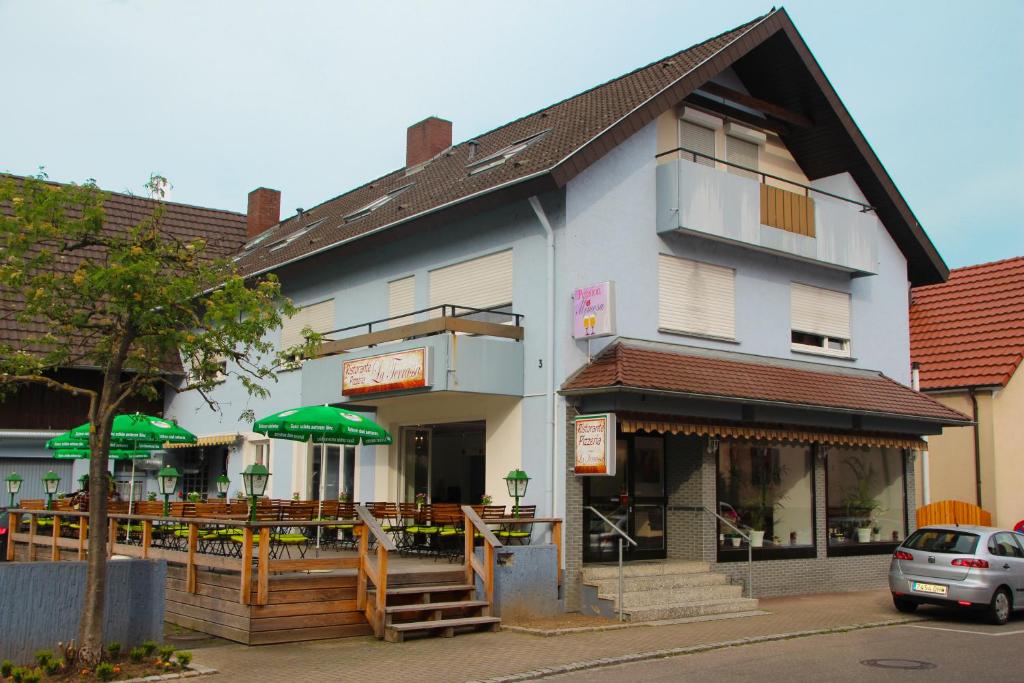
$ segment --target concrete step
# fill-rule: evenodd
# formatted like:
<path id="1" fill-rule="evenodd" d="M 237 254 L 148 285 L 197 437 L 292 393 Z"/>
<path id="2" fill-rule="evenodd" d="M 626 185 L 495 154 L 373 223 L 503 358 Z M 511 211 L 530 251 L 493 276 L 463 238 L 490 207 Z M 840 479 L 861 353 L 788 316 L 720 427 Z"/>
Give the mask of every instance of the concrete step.
<path id="1" fill-rule="evenodd" d="M 754 611 L 758 609 L 758 600 L 745 598 L 734 598 L 730 599 L 683 603 L 675 603 L 669 602 L 653 606 L 629 608 L 624 608 L 624 615 L 627 620 L 634 622 L 665 620 Z"/>
<path id="2" fill-rule="evenodd" d="M 486 627 L 491 630 L 496 631 L 500 629 L 500 617 L 480 616 L 451 619 L 443 619 L 415 622 L 408 622 L 397 624 L 392 624 L 385 627 L 385 640 L 389 642 L 403 642 L 405 635 L 411 632 L 425 632 L 434 633 L 443 637 L 453 637 L 456 628 L 477 628 Z"/>
<path id="3" fill-rule="evenodd" d="M 737 585 L 720 584 L 721 585 L 680 588 L 669 591 L 655 590 L 628 592 L 623 593 L 623 605 L 624 609 L 658 606 L 669 604 L 694 604 L 712 601 L 736 599 L 742 597 L 744 587 Z M 611 600 L 617 611 L 617 594 L 599 594 L 599 598 Z"/>
<path id="4" fill-rule="evenodd" d="M 624 592 L 629 592 L 653 590 L 673 590 L 677 588 L 685 588 L 701 586 L 710 586 L 726 584 L 728 580 L 724 574 L 705 572 L 701 573 L 690 573 L 667 575 L 655 575 L 623 578 Z M 612 579 L 601 579 L 593 583 L 600 595 L 618 594 L 618 578 Z"/>
<path id="5" fill-rule="evenodd" d="M 678 561 L 635 562 L 625 564 L 623 568 L 623 574 L 627 577 L 670 575 L 693 573 L 705 573 L 709 571 L 709 564 L 704 562 L 676 560 Z M 582 572 L 582 579 L 584 583 L 591 584 L 601 580 L 618 578 L 618 564 L 585 565 L 584 566 Z"/>

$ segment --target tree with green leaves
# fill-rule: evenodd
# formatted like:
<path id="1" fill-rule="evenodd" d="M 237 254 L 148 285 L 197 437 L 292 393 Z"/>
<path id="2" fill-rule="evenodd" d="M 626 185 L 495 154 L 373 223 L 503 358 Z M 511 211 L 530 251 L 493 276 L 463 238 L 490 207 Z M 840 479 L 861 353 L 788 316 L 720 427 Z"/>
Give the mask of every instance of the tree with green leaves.
<path id="1" fill-rule="evenodd" d="M 307 328 L 302 346 L 276 351 L 267 334 L 296 311 L 273 276 L 244 279 L 226 258 L 218 258 L 203 239 L 184 241 L 162 226 L 165 204 L 156 200 L 153 213 L 131 227 L 114 227 L 105 220 L 106 195 L 91 181 L 69 185 L 50 183 L 42 173 L 33 177 L 0 177 L 0 296 L 5 303 L 0 315 L 16 317 L 28 329 L 39 330 L 15 344 L 0 344 L 0 391 L 9 396 L 20 385 L 35 384 L 88 399 L 92 481 L 102 481 L 107 471 L 112 420 L 130 397 L 158 398 L 162 390 L 200 392 L 212 410 L 219 408 L 211 393 L 226 373 L 235 377 L 251 396 L 266 396 L 276 373 L 313 349 L 320 339 Z M 90 487 L 87 584 L 78 642 L 84 661 L 98 662 L 104 649 L 102 629 L 106 587 L 107 497 L 102 487 Z M 100 385 L 78 386 L 59 376 L 60 368 L 98 368 Z M 147 186 L 158 194 L 167 181 L 154 175 Z"/>

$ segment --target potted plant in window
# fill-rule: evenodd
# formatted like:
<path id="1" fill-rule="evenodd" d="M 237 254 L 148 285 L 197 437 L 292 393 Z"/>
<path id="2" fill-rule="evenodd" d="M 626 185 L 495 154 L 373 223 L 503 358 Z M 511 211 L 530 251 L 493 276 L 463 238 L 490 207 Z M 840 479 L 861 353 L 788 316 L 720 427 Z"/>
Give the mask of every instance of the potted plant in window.
<path id="1" fill-rule="evenodd" d="M 849 489 L 844 499 L 844 504 L 849 522 L 855 528 L 857 541 L 863 543 L 870 542 L 874 514 L 881 506 L 872 493 L 875 474 L 873 466 L 864 462 L 860 458 L 848 457 L 843 462 L 844 466 L 848 469 L 855 482 L 853 487 Z"/>

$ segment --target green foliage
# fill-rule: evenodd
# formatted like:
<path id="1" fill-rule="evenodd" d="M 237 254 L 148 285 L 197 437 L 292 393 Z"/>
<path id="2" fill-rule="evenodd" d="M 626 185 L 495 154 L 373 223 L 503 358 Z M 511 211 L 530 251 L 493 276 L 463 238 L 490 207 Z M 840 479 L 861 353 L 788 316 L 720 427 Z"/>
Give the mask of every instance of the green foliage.
<path id="1" fill-rule="evenodd" d="M 162 661 L 170 661 L 174 655 L 175 651 L 174 646 L 166 645 L 158 648 L 158 655 Z"/>
<path id="2" fill-rule="evenodd" d="M 122 647 L 121 642 L 113 641 L 107 645 L 107 652 L 111 659 L 117 659 L 121 653 Z"/>
<path id="3" fill-rule="evenodd" d="M 135 647 L 130 649 L 129 654 L 129 659 L 133 662 L 138 663 L 142 661 L 147 655 L 146 650 L 142 647 Z"/>
<path id="4" fill-rule="evenodd" d="M 176 658 L 179 665 L 184 668 L 189 666 L 192 660 L 192 653 L 185 651 L 180 651 L 176 653 Z"/>
<path id="5" fill-rule="evenodd" d="M 108 681 L 113 679 L 116 674 L 115 669 L 113 664 L 109 662 L 102 662 L 95 667 L 95 674 L 98 679 L 102 681 Z"/>
<path id="6" fill-rule="evenodd" d="M 149 656 L 153 654 L 157 649 L 158 645 L 155 641 L 151 640 L 147 640 L 140 643 L 140 648 L 142 649 L 145 656 Z"/>
<path id="7" fill-rule="evenodd" d="M 13 662 L 5 658 L 0 664 L 0 677 L 6 678 L 11 676 L 11 673 L 14 667 Z"/>
<path id="8" fill-rule="evenodd" d="M 53 659 L 54 655 L 53 651 L 48 649 L 43 649 L 36 651 L 34 658 L 38 666 L 44 666 Z"/>
<path id="9" fill-rule="evenodd" d="M 42 666 L 43 669 L 48 676 L 52 676 L 55 675 L 64 669 L 65 665 L 65 661 L 62 659 L 51 659 L 48 663 Z"/>
<path id="10" fill-rule="evenodd" d="M 849 470 L 855 481 L 854 486 L 848 490 L 844 498 L 844 503 L 849 517 L 859 518 L 857 526 L 861 528 L 867 528 L 871 526 L 872 515 L 882 507 L 872 493 L 874 480 L 876 475 L 873 465 L 864 462 L 861 458 L 849 457 L 843 460 L 843 465 Z"/>

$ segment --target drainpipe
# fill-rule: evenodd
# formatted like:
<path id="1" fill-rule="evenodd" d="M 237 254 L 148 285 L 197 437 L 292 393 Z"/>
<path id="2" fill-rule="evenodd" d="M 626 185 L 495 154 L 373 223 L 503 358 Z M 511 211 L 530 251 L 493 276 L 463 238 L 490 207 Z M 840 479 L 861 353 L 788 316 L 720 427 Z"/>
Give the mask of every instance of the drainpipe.
<path id="1" fill-rule="evenodd" d="M 982 488 L 980 468 L 981 464 L 980 451 L 980 439 L 978 417 L 979 419 L 979 411 L 976 392 L 975 388 L 971 387 L 969 391 L 973 411 L 972 416 L 974 421 L 973 430 L 974 459 L 976 476 L 976 503 L 978 507 L 982 507 Z"/>
<path id="2" fill-rule="evenodd" d="M 547 317 L 547 343 L 546 358 L 547 368 L 546 377 L 547 437 L 551 463 L 550 483 L 551 489 L 551 517 L 557 515 L 557 475 L 559 471 L 555 445 L 555 401 L 554 392 L 555 318 L 555 241 L 552 227 L 541 203 L 536 196 L 530 196 L 529 202 L 545 232 L 547 243 L 546 253 L 547 257 L 547 290 L 546 295 Z"/>
<path id="3" fill-rule="evenodd" d="M 923 505 L 927 505 L 931 503 L 930 485 L 929 452 L 927 446 L 928 437 L 926 435 L 922 437 L 927 447 L 920 451 L 922 460 L 922 485 Z M 917 362 L 912 362 L 912 389 L 920 393 L 920 364 Z"/>

